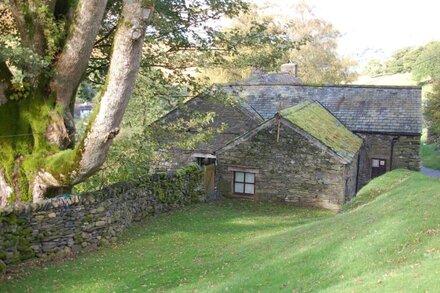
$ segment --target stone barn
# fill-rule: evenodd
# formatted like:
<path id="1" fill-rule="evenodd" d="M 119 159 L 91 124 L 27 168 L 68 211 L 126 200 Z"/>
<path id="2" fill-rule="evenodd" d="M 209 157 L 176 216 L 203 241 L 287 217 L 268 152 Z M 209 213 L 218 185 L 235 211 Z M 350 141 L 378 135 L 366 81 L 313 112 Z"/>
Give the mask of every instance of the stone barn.
<path id="1" fill-rule="evenodd" d="M 285 72 L 265 74 L 222 86 L 223 90 L 237 103 L 227 104 L 205 101 L 199 97 L 187 102 L 189 109 L 204 112 L 208 111 L 216 114 L 211 126 L 227 125 L 222 131 L 212 137 L 211 141 L 201 143 L 191 149 L 173 151 L 173 159 L 167 162 L 170 170 L 191 162 L 198 162 L 201 166 L 215 163 L 216 195 L 247 198 L 255 200 L 281 200 L 299 205 L 315 206 L 335 209 L 373 178 L 397 168 L 420 170 L 419 148 L 422 127 L 421 88 L 401 86 L 333 85 L 304 85 L 290 70 Z M 164 123 L 184 118 L 188 114 L 183 110 L 175 110 L 160 120 Z M 201 130 L 189 130 L 187 134 L 193 134 Z"/>

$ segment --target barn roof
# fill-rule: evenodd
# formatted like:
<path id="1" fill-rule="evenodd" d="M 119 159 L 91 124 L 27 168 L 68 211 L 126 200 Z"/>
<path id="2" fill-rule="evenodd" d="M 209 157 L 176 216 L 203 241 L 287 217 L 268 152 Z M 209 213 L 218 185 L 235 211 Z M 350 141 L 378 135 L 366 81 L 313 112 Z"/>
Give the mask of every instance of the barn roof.
<path id="1" fill-rule="evenodd" d="M 306 100 L 292 107 L 286 108 L 279 113 L 282 117 L 301 129 L 316 139 L 336 153 L 339 156 L 349 161 L 352 160 L 359 150 L 362 144 L 362 139 L 353 133 L 348 129 L 333 115 L 328 111 L 319 103 L 315 101 L 308 101 Z"/>
<path id="2" fill-rule="evenodd" d="M 240 97 L 247 102 L 242 105 L 267 120 L 282 109 L 293 106 L 306 99 L 319 101 L 324 106 L 352 131 L 358 132 L 393 133 L 418 135 L 422 132 L 421 87 L 345 85 L 304 85 L 293 83 L 263 82 L 253 81 L 244 83 L 238 83 L 225 86 L 226 90 Z"/>

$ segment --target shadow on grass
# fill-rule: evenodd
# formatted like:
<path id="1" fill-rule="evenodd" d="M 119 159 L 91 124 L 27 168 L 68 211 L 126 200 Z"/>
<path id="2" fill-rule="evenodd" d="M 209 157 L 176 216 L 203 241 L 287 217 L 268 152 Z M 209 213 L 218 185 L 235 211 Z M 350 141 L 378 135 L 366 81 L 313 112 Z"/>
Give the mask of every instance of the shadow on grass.
<path id="1" fill-rule="evenodd" d="M 32 292 L 84 292 L 169 291 L 313 291 L 336 287 L 361 279 L 372 284 L 391 269 L 398 270 L 420 260 L 425 252 L 425 248 L 432 244 L 432 236 L 425 233 L 428 229 L 440 227 L 440 207 L 439 184 L 412 172 L 404 185 L 396 185 L 369 204 L 352 211 L 335 215 L 330 212 L 313 209 L 305 209 L 282 205 L 235 201 L 195 205 L 169 215 L 164 215 L 128 229 L 120 241 L 114 245 L 93 253 L 86 253 L 74 260 L 56 265 L 48 265 L 46 270 L 33 269 L 25 276 L 1 285 L 0 291 L 11 292 L 20 292 L 28 290 Z M 391 186 L 394 178 L 392 173 L 389 180 L 381 179 L 374 190 Z"/>

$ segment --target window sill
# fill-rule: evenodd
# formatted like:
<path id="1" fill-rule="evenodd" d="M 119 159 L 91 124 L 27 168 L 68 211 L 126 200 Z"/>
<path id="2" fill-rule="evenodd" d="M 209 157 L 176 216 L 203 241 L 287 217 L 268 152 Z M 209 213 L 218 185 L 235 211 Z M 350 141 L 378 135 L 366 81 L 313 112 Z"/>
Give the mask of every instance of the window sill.
<path id="1" fill-rule="evenodd" d="M 255 200 L 256 198 L 255 194 L 246 195 L 242 194 L 236 194 L 234 193 L 230 196 L 233 198 L 245 199 L 250 200 Z"/>

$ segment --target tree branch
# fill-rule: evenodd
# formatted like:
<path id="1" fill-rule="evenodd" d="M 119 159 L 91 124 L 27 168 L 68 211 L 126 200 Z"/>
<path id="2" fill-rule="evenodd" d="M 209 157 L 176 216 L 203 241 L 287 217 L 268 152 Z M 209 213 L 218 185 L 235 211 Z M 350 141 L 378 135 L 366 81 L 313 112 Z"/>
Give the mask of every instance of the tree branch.
<path id="1" fill-rule="evenodd" d="M 71 32 L 61 53 L 55 66 L 56 75 L 54 81 L 51 86 L 53 91 L 57 94 L 57 103 L 67 110 L 71 104 L 87 66 L 100 25 L 102 19 L 105 11 L 107 0 L 80 0 L 77 5 L 77 9 L 74 21 L 70 27 Z"/>
<path id="2" fill-rule="evenodd" d="M 99 44 L 108 38 L 113 34 L 116 29 L 117 26 L 114 26 L 108 30 L 106 34 L 99 39 L 94 43 L 94 47 L 97 48 L 102 47 L 97 45 L 99 45 Z"/>
<path id="3" fill-rule="evenodd" d="M 143 43 L 147 24 L 153 13 L 154 7 L 142 8 L 142 0 L 129 0 L 124 2 L 120 23 L 115 34 L 109 72 L 107 78 L 107 84 L 102 95 L 99 110 L 95 119 L 92 123 L 91 128 L 83 142 L 81 147 L 82 155 L 77 173 L 72 175 L 73 179 L 72 184 L 76 184 L 84 180 L 96 172 L 103 163 L 107 155 L 111 143 L 113 139 L 119 132 L 119 125 L 121 121 L 133 89 L 140 64 Z"/>

